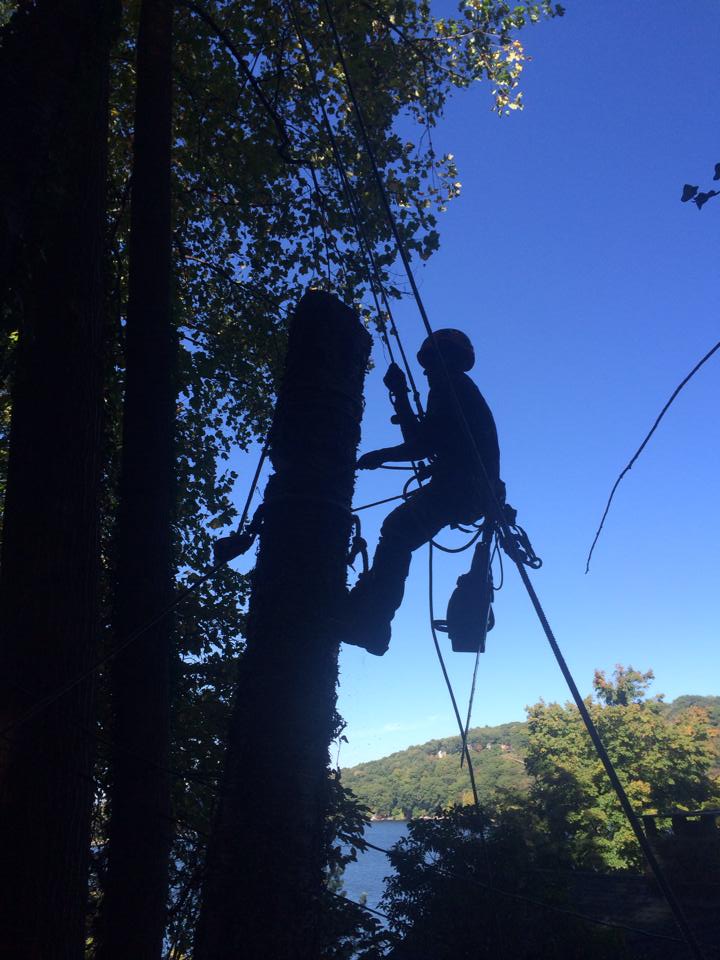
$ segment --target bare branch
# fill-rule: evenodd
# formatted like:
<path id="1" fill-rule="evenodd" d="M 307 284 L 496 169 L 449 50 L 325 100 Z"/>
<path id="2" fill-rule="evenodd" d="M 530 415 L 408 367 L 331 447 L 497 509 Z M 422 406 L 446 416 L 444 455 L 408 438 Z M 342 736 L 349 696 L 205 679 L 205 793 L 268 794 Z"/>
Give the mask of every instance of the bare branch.
<path id="1" fill-rule="evenodd" d="M 596 533 L 586 561 L 585 573 L 588 573 L 593 552 L 601 533 L 613 499 L 616 491 L 620 483 L 633 466 L 654 433 L 667 411 L 683 388 L 699 370 L 720 348 L 720 341 L 718 341 L 693 368 L 675 389 L 657 417 L 652 427 L 631 459 L 619 475 L 612 488 L 599 526 Z"/>

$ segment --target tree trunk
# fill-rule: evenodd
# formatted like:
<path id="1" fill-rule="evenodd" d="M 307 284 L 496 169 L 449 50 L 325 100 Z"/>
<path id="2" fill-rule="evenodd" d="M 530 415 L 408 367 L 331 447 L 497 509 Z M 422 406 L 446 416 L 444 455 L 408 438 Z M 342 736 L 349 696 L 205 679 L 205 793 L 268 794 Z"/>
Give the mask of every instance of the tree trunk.
<path id="1" fill-rule="evenodd" d="M 107 28 L 99 24 L 97 6 L 101 12 L 115 6 L 117 2 L 96 4 L 86 0 L 39 0 L 35 3 L 20 3 L 16 12 L 0 35 L 0 88 L 3 92 L 0 108 L 0 127 L 3 133 L 3 148 L 0 152 L 0 300 L 6 300 L 10 281 L 20 299 L 27 257 L 32 247 L 49 239 L 43 231 L 48 189 L 61 188 L 57 175 L 60 154 L 73 151 L 76 144 L 65 139 L 77 121 L 76 108 L 79 96 L 88 105 L 81 79 L 87 77 L 88 51 L 97 44 L 99 49 L 107 39 Z"/>
<path id="2" fill-rule="evenodd" d="M 29 91 L 20 86 L 17 96 L 31 96 L 27 109 L 47 112 L 43 90 L 54 103 L 53 78 L 67 99 L 43 145 L 53 174 L 34 185 L 32 193 L 13 197 L 19 218 L 34 226 L 16 263 L 13 313 L 21 321 L 12 392 L 12 414 L 0 587 L 0 955 L 20 960 L 81 960 L 84 954 L 92 784 L 93 664 L 98 655 L 99 492 L 103 354 L 103 278 L 109 45 L 116 14 L 114 1 L 33 5 L 32 11 L 43 27 L 13 37 L 11 58 L 21 76 L 38 73 Z M 65 58 L 48 53 L 49 62 L 33 40 L 50 37 L 55 23 L 55 43 Z M 17 117 L 23 100 L 9 111 Z M 3 166 L 4 185 L 12 180 Z"/>
<path id="3" fill-rule="evenodd" d="M 272 426 L 270 453 L 275 472 L 268 483 L 248 620 L 246 652 L 243 656 L 228 742 L 224 788 L 209 849 L 195 960 L 268 960 L 316 960 L 319 953 L 319 903 L 322 892 L 328 788 L 328 746 L 334 734 L 338 644 L 333 635 L 333 617 L 344 594 L 357 444 L 359 440 L 364 377 L 371 339 L 350 309 L 328 294 L 316 292 L 305 295 L 291 324 L 286 367 Z"/>
<path id="4" fill-rule="evenodd" d="M 117 643 L 153 618 L 173 599 L 173 525 L 175 501 L 174 452 L 176 342 L 171 313 L 171 261 L 172 0 L 142 0 L 137 48 L 137 82 L 129 255 L 129 299 L 126 332 L 126 369 L 117 540 L 117 591 L 115 601 L 114 634 Z M 111 667 L 112 722 L 112 753 L 108 865 L 100 923 L 98 957 L 102 960 L 159 960 L 166 919 L 169 856 L 172 837 L 169 772 L 170 696 L 172 618 L 166 616 L 114 659 Z"/>

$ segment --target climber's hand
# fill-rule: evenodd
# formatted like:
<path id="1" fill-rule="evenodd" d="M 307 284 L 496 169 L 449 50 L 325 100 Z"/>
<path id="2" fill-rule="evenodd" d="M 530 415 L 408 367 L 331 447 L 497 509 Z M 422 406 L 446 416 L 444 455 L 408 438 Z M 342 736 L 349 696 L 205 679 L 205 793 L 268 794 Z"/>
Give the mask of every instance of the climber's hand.
<path id="1" fill-rule="evenodd" d="M 383 382 L 386 387 L 392 394 L 397 395 L 403 392 L 408 392 L 408 387 L 406 378 L 404 373 L 394 361 L 389 366 L 383 378 Z"/>
<path id="2" fill-rule="evenodd" d="M 357 468 L 363 470 L 375 470 L 382 466 L 385 458 L 383 450 L 375 450 L 364 454 L 357 460 Z"/>

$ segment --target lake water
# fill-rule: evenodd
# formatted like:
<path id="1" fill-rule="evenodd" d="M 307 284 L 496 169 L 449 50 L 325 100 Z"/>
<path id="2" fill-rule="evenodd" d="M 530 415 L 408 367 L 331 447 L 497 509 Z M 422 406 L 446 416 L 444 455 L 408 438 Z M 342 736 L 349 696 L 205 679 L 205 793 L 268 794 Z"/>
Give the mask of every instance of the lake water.
<path id="1" fill-rule="evenodd" d="M 368 907 L 377 909 L 384 890 L 384 878 L 392 873 L 392 868 L 386 855 L 374 849 L 369 849 L 362 853 L 358 853 L 357 861 L 348 865 L 343 875 L 344 895 L 357 903 L 364 895 Z M 406 821 L 377 821 L 369 824 L 365 831 L 365 839 L 378 846 L 388 849 L 408 833 Z"/>

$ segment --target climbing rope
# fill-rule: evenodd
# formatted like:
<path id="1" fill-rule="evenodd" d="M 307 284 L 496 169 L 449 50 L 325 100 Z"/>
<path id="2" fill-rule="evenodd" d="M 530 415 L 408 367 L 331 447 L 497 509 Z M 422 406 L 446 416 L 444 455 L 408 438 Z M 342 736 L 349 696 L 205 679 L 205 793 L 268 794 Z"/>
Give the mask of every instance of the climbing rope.
<path id="1" fill-rule="evenodd" d="M 466 719 L 462 733 L 462 745 L 460 765 L 462 769 L 465 754 L 468 752 L 467 746 L 468 737 L 475 694 L 477 677 L 481 653 L 482 651 L 481 646 L 478 646 L 475 657 L 470 693 L 468 701 L 467 714 Z"/>

